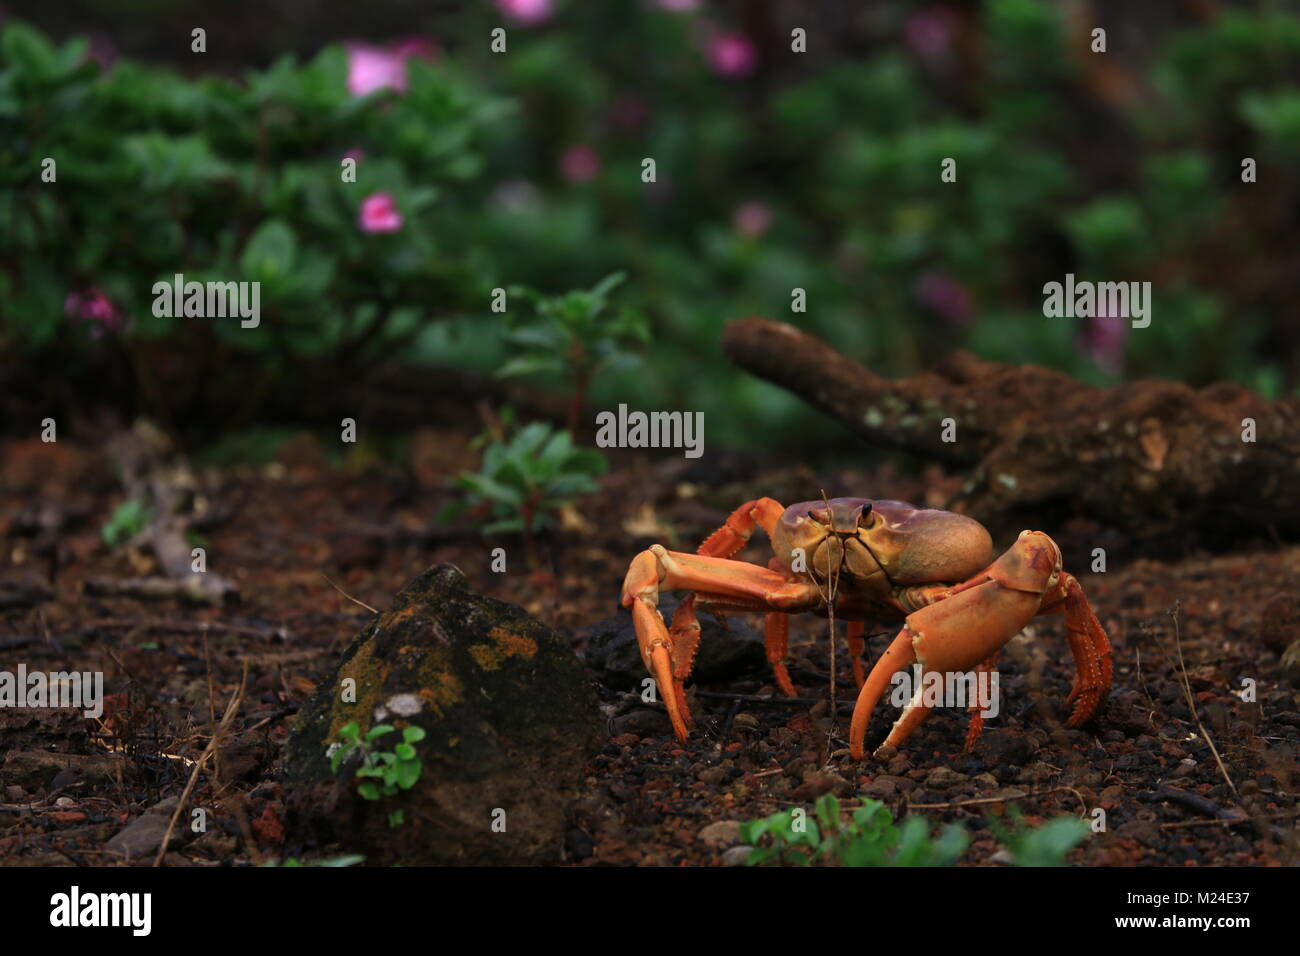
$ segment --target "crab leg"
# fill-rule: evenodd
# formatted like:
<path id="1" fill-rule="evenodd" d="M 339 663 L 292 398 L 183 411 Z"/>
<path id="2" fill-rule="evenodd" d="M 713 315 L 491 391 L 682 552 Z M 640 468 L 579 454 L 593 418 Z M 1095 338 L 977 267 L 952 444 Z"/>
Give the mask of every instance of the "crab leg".
<path id="1" fill-rule="evenodd" d="M 660 591 L 683 590 L 698 591 L 708 603 L 738 610 L 798 612 L 815 608 L 821 599 L 815 583 L 790 580 L 776 571 L 722 558 L 668 551 L 658 544 L 634 557 L 624 582 L 622 604 L 632 610 L 634 624 L 644 664 L 655 679 L 679 740 L 686 740 L 688 716 L 682 683 L 689 675 L 698 645 L 698 625 L 694 625 L 693 607 L 675 614 L 673 630 L 667 627 L 657 607 Z"/>
<path id="2" fill-rule="evenodd" d="M 1067 721 L 1067 726 L 1076 727 L 1087 723 L 1095 714 L 1110 687 L 1112 676 L 1111 648 L 1105 632 L 1090 606 L 1078 581 L 1071 575 L 1062 573 L 1059 587 L 1061 596 L 1040 613 L 1064 613 L 1067 639 L 1076 665 L 1076 677 L 1066 703 L 1074 703 L 1075 707 Z"/>
<path id="3" fill-rule="evenodd" d="M 847 622 L 846 637 L 856 686 L 861 689 L 865 682 L 863 655 L 865 651 L 866 644 L 864 636 L 865 628 L 865 621 L 851 620 Z"/>
<path id="4" fill-rule="evenodd" d="M 717 557 L 730 558 L 743 549 L 757 527 L 761 527 L 770 537 L 775 526 L 785 509 L 783 505 L 771 498 L 764 497 L 747 502 L 739 506 L 727 519 L 724 525 L 707 538 L 697 550 L 698 554 Z"/>
<path id="5" fill-rule="evenodd" d="M 983 707 L 988 703 L 977 699 L 972 701 L 969 706 L 969 721 L 967 734 L 963 750 L 970 753 L 983 729 Z M 979 676 L 995 673 L 997 667 L 997 654 L 978 664 L 975 670 Z M 982 685 L 976 683 L 977 688 Z"/>
<path id="6" fill-rule="evenodd" d="M 784 661 L 788 647 L 789 615 L 778 612 L 769 612 L 765 617 L 765 645 L 767 658 L 773 670 L 778 687 L 787 697 L 796 697 L 796 692 Z"/>
<path id="7" fill-rule="evenodd" d="M 1059 564 L 1059 552 L 1047 536 L 1033 531 L 1021 534 L 1015 545 L 978 576 L 952 589 L 950 596 L 910 614 L 902 630 L 871 672 L 859 696 L 850 728 L 850 751 L 855 760 L 862 758 L 864 738 L 871 712 L 895 672 L 916 660 L 923 670 L 944 673 L 967 671 L 991 657 L 1029 622 L 1040 609 L 1048 580 L 1053 580 Z M 893 726 L 884 746 L 897 746 L 927 717 L 931 709 L 919 706 L 915 695 Z"/>

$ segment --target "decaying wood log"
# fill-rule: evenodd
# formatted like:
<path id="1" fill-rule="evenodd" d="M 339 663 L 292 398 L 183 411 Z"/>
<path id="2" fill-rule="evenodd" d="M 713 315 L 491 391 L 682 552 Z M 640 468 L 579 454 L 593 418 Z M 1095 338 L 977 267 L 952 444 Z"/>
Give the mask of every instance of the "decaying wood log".
<path id="1" fill-rule="evenodd" d="M 1300 398 L 1269 402 L 1239 385 L 1223 383 L 1197 389 L 1173 381 L 1143 380 L 1103 389 L 1080 383 L 1062 373 L 1034 365 L 1016 366 L 984 361 L 966 352 L 955 352 L 934 368 L 904 380 L 886 380 L 794 326 L 758 317 L 731 321 L 724 334 L 723 351 L 733 363 L 796 394 L 837 419 L 871 444 L 909 451 L 942 464 L 971 470 L 968 480 L 951 507 L 998 527 L 1024 515 L 1082 514 L 1135 533 L 1150 534 L 1191 529 L 1233 533 L 1267 531 L 1300 534 Z M 944 441 L 947 418 L 955 428 L 955 441 Z"/>

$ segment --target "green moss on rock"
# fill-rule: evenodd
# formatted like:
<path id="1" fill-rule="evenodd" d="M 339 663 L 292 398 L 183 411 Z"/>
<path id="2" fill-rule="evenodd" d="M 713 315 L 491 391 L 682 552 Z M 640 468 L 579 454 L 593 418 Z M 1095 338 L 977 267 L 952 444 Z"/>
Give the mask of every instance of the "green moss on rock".
<path id="1" fill-rule="evenodd" d="M 394 604 L 356 637 L 332 676 L 302 710 L 290 740 L 285 772 L 290 790 L 290 839 L 341 843 L 377 862 L 430 863 L 536 863 L 553 861 L 562 841 L 565 805 L 577 788 L 586 759 L 602 742 L 602 720 L 585 671 L 562 636 L 518 607 L 473 593 L 459 569 L 443 564 L 420 575 L 396 596 Z M 347 770 L 337 778 L 331 773 L 326 751 L 343 725 L 354 720 L 365 730 L 379 722 L 419 725 L 427 734 L 417 747 L 425 771 L 414 789 L 373 804 L 356 797 Z M 387 830 L 387 812 L 401 807 L 408 822 L 397 831 Z M 506 811 L 506 831 L 493 831 L 493 812 Z M 344 680 L 355 681 L 355 699 L 344 699 Z"/>

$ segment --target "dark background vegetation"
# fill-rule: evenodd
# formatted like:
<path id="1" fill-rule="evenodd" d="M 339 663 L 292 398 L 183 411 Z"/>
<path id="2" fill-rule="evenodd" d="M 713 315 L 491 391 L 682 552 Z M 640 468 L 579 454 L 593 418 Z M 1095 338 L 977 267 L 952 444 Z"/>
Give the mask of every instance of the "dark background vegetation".
<path id="1" fill-rule="evenodd" d="M 149 414 L 198 439 L 287 420 L 336 426 L 330 396 L 341 381 L 400 392 L 404 370 L 438 367 L 488 376 L 509 356 L 504 317 L 488 311 L 490 289 L 523 284 L 554 294 L 627 272 L 613 302 L 645 318 L 654 344 L 592 382 L 592 405 L 704 410 L 711 443 L 845 453 L 843 434 L 786 395 L 727 366 L 718 345 L 725 320 L 753 312 L 793 320 L 882 372 L 907 376 L 956 346 L 990 359 L 1044 363 L 1096 384 L 1152 375 L 1201 384 L 1228 378 L 1275 397 L 1300 383 L 1296 351 L 1300 21 L 1290 3 L 871 3 L 702 2 L 683 12 L 646 0 L 555 4 L 541 23 L 514 20 L 490 3 L 233 2 L 220 4 L 129 2 L 6 3 L 6 23 L 33 23 L 49 49 L 12 37 L 0 56 L 0 341 L 12 401 L 57 375 L 69 404 L 95 393 L 95 414 Z M 264 317 L 260 330 L 150 315 L 151 284 L 180 270 L 192 278 L 261 279 Z M 1151 280 L 1155 298 L 1151 328 L 1131 331 L 1121 320 L 1044 319 L 1041 287 L 1069 272 L 1088 280 Z M 349 95 L 347 41 L 413 45 L 406 91 Z M 355 220 L 363 196 L 391 192 L 405 222 L 395 234 L 363 235 Z M 102 289 L 121 321 L 105 334 L 69 319 L 68 294 Z M 401 431 L 413 414 L 379 404 L 367 426 Z M 39 156 L 59 158 L 58 191 L 39 183 Z M 358 183 L 339 182 L 339 159 L 359 149 Z M 509 54 L 489 53 L 489 30 L 507 27 Z M 1092 26 L 1107 28 L 1108 53 L 1088 52 Z M 808 30 L 808 53 L 789 52 L 789 31 Z M 190 53 L 192 27 L 207 29 L 207 54 Z M 958 183 L 939 183 L 939 163 L 956 158 Z M 1240 182 L 1245 156 L 1259 161 L 1258 183 Z M 808 312 L 790 314 L 793 287 L 807 290 Z M 641 183 L 640 161 L 655 158 L 659 182 Z"/>

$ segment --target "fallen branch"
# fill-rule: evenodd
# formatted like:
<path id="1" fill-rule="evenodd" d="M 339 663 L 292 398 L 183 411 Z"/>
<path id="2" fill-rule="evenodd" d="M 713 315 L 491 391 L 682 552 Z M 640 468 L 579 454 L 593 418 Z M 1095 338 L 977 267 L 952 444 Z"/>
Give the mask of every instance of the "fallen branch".
<path id="1" fill-rule="evenodd" d="M 794 326 L 756 317 L 731 321 L 724 334 L 723 351 L 733 363 L 796 394 L 838 420 L 871 445 L 905 450 L 948 466 L 970 470 L 970 480 L 949 506 L 991 524 L 1009 523 L 1019 512 L 1056 508 L 1147 533 L 1193 528 L 1239 533 L 1246 530 L 1300 533 L 1300 509 L 1294 508 L 1293 489 L 1300 485 L 1300 397 L 1270 402 L 1238 385 L 1222 383 L 1199 389 L 1171 381 L 1142 380 L 1104 389 L 1082 384 L 1059 372 L 1033 365 L 1016 366 L 984 361 L 961 351 L 909 379 L 885 379 Z M 1254 421 L 1254 442 L 1242 440 L 1245 420 Z M 837 493 L 870 495 L 870 490 L 843 489 Z M 945 422 L 956 428 L 945 442 Z"/>

